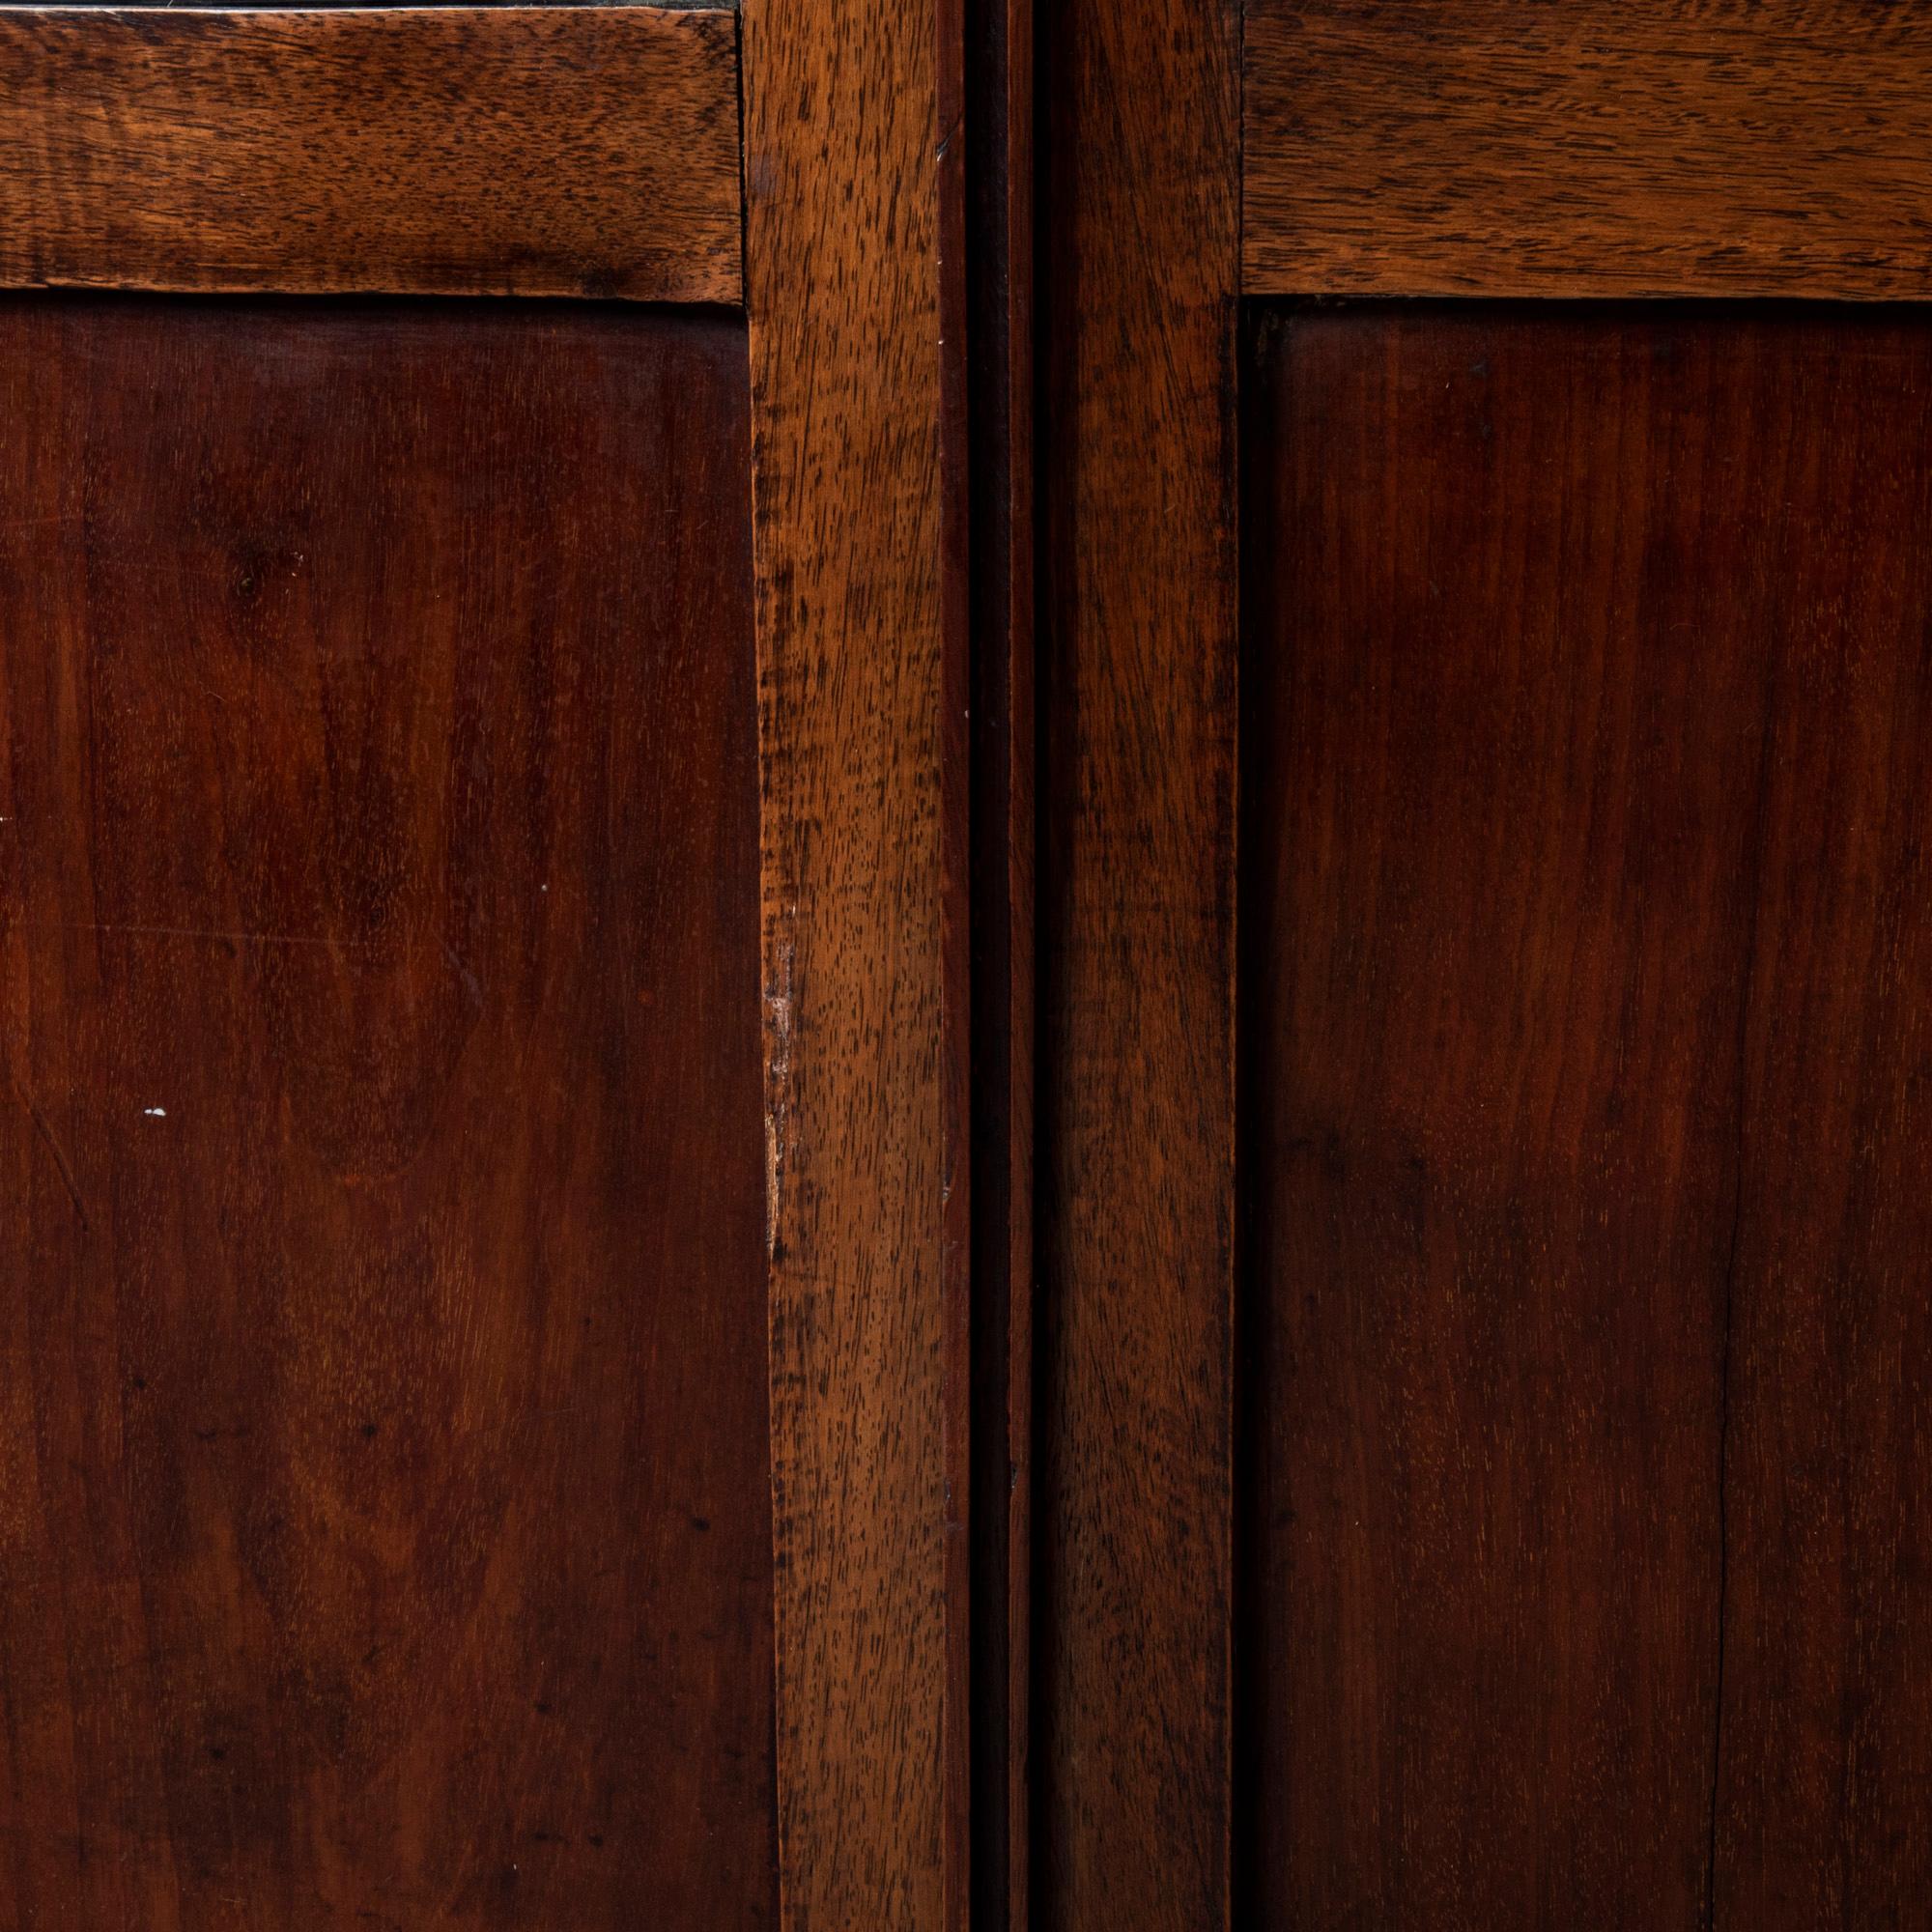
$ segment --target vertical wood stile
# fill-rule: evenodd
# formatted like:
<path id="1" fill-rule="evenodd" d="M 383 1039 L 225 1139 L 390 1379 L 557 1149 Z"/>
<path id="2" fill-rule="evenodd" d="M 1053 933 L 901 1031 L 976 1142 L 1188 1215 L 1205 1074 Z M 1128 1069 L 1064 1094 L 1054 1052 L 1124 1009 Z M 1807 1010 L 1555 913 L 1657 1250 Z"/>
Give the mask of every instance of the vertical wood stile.
<path id="1" fill-rule="evenodd" d="M 762 782 L 762 951 L 767 1040 L 781 1902 L 789 1932 L 955 1926 L 963 1922 L 963 1636 L 965 1175 L 960 844 L 946 823 L 959 786 L 945 771 L 963 737 L 959 552 L 952 494 L 941 487 L 961 340 L 947 328 L 942 242 L 943 100 L 960 59 L 953 8 L 885 0 L 746 0 L 743 57 Z"/>
<path id="2" fill-rule="evenodd" d="M 1040 1551 L 1036 1918 L 1044 1927 L 1205 1932 L 1229 1918 L 1231 1382 L 1234 1176 L 1234 867 L 1236 668 L 1236 333 L 1238 286 L 1238 9 L 1225 0 L 1070 0 L 1042 17 L 1042 259 L 1044 592 L 1040 703 L 1045 721 L 1040 861 Z"/>

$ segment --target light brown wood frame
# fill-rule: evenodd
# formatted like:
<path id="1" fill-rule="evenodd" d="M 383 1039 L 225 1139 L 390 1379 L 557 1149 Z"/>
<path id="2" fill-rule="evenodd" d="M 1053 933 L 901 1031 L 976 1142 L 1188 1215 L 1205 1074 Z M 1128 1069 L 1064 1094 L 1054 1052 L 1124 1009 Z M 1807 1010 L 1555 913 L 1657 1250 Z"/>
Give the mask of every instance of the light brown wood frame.
<path id="1" fill-rule="evenodd" d="M 1640 8 L 1595 0 L 1527 11 L 1508 0 L 1418 0 L 1396 15 L 1367 0 L 1247 0 L 1243 265 L 1247 293 L 1404 296 L 1923 298 L 1932 260 L 1925 212 L 1932 195 L 1932 24 L 1919 10 L 1865 8 L 1853 0 L 1677 0 Z"/>
<path id="2" fill-rule="evenodd" d="M 1837 0 L 1526 8 L 1502 0 L 1071 0 L 1040 16 L 1042 495 L 1039 1301 L 1035 1925 L 1089 1932 L 1207 1932 L 1239 1916 L 1231 1847 L 1239 1833 L 1231 1717 L 1236 1197 L 1238 317 L 1246 297 L 1653 297 L 1921 299 L 1932 291 L 1932 30 L 1921 16 Z"/>
<path id="3" fill-rule="evenodd" d="M 774 1503 L 778 1564 L 780 1830 L 785 1923 L 794 1932 L 1025 1923 L 1029 1560 L 1032 844 L 1031 42 L 1025 0 L 845 0 L 811 8 L 747 0 L 742 25 L 764 819 L 763 948 L 770 1123 Z M 975 1211 L 975 1153 L 985 1163 L 987 1211 Z M 968 341 L 982 345 L 969 397 Z"/>
<path id="4" fill-rule="evenodd" d="M 781 1908 L 790 1929 L 965 1927 L 971 1893 L 971 1786 L 1002 1815 L 984 1883 L 998 1923 L 1024 1918 L 1026 1481 L 990 1497 L 983 1543 L 998 1560 L 977 1580 L 968 1531 L 974 1361 L 992 1384 L 999 1458 L 1023 1469 L 1028 1426 L 1026 1262 L 1005 1234 L 1026 1224 L 1031 761 L 1013 756 L 1013 721 L 1029 732 L 1031 637 L 1027 275 L 968 290 L 968 231 L 1026 248 L 1029 43 L 1021 0 L 975 1 L 981 58 L 969 71 L 963 5 L 747 0 L 742 14 L 622 6 L 297 11 L 0 10 L 0 288 L 584 297 L 742 305 L 750 326 L 760 733 Z M 971 1145 L 977 1136 L 999 1167 L 998 1323 L 981 1333 L 969 1300 Z M 1002 911 L 1008 942 L 978 976 L 967 958 L 972 818 L 992 830 L 980 900 Z M 965 1718 L 976 1595 L 1001 1719 L 976 1761 Z M 996 430 L 981 434 L 966 409 L 968 318 L 993 348 L 984 392 L 1000 399 Z M 975 1002 L 1004 1076 L 993 1101 L 976 1104 L 967 1047 Z M 969 634 L 989 636 L 993 722 L 969 730 Z M 972 526 L 999 527 L 998 569 L 969 577 Z M 968 168 L 969 100 L 993 130 Z"/>
<path id="5" fill-rule="evenodd" d="M 785 1924 L 794 1932 L 964 1926 L 968 1906 L 966 1663 L 968 1150 L 964 822 L 953 791 L 967 712 L 963 499 L 948 447 L 963 381 L 959 181 L 946 174 L 962 73 L 958 17 L 949 10 L 853 0 L 809 8 L 750 0 L 743 15 L 747 203 L 747 305 L 751 323 L 763 842 L 763 966 L 768 1076 L 775 1538 L 778 1553 L 780 1838 Z"/>
<path id="6" fill-rule="evenodd" d="M 231 292 L 603 296 L 678 302 L 735 302 L 741 294 L 736 24 L 729 13 L 644 8 L 459 7 L 429 10 L 236 11 L 0 8 L 0 286 Z"/>

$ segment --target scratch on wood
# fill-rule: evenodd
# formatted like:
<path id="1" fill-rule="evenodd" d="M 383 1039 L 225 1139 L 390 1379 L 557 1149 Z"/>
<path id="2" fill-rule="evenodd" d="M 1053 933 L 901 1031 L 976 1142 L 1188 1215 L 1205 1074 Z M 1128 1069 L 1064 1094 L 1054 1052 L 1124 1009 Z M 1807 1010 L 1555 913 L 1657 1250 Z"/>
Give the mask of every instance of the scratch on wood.
<path id="1" fill-rule="evenodd" d="M 48 1151 L 69 1195 L 83 1233 L 90 1231 L 90 1222 L 74 1178 L 58 1140 L 39 1107 L 20 1086 L 17 1079 L 9 1071 L 9 1081 L 16 1096 L 27 1111 L 41 1139 Z"/>
<path id="2" fill-rule="evenodd" d="M 777 1257 L 782 1190 L 787 1152 L 791 1046 L 793 1024 L 792 981 L 793 947 L 783 940 L 775 947 L 776 979 L 764 991 L 768 1053 L 766 1125 L 767 1151 L 767 1260 Z"/>

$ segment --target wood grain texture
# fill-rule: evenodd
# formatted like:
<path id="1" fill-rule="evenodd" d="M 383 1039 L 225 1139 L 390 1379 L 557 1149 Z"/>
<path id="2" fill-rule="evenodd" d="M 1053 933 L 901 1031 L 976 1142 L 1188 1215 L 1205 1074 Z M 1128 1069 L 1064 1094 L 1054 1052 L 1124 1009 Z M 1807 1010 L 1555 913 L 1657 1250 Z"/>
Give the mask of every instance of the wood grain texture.
<path id="1" fill-rule="evenodd" d="M 791 1932 L 956 1926 L 968 1885 L 955 1829 L 965 1718 L 955 1692 L 967 1475 L 957 1405 L 965 1384 L 957 1191 L 969 1179 L 960 1086 L 959 848 L 943 813 L 955 792 L 941 764 L 963 746 L 956 569 L 957 497 L 941 497 L 940 456 L 961 342 L 944 327 L 941 202 L 942 88 L 955 88 L 959 49 L 941 34 L 951 10 L 855 0 L 810 9 L 749 0 L 743 13 L 747 177 L 747 299 L 752 345 L 762 792 L 763 915 L 772 1279 L 772 1407 L 778 1624 L 781 1900 Z"/>
<path id="2" fill-rule="evenodd" d="M 1659 324 L 1367 311 L 1300 315 L 1265 335 L 1247 529 L 1254 638 L 1243 1027 L 1252 1051 L 1243 1196 L 1253 1222 L 1247 1360 L 1260 1362 L 1255 1574 L 1264 1606 L 1240 1669 L 1264 1707 L 1256 1828 L 1260 1923 L 1311 1927 L 1693 1926 L 1703 1912 L 1718 1668 L 1722 1360 L 1736 1180 L 1738 1057 L 1765 680 L 1758 647 L 1775 585 L 1738 493 L 1759 458 L 1717 337 L 1659 336 Z"/>
<path id="3" fill-rule="evenodd" d="M 1924 11 L 1865 0 L 1684 0 L 1635 7 L 1605 0 L 1525 7 L 1517 0 L 1250 0 L 1245 45 L 1243 283 L 1250 294 L 1667 295 L 1914 298 L 1932 293 L 1932 31 Z"/>
<path id="4" fill-rule="evenodd" d="M 1244 533 L 1253 618 L 1242 987 L 1251 1443 L 1238 1687 L 1255 1723 L 1241 1868 L 1254 1921 L 1283 1927 L 1902 1923 L 1932 1878 L 1919 1796 L 1932 1736 L 1922 1470 L 1932 1432 L 1919 1085 L 1932 961 L 1924 914 L 1925 611 L 1932 607 L 1932 328 L 1852 314 L 1488 309 L 1304 313 L 1263 332 Z"/>
<path id="5" fill-rule="evenodd" d="M 551 295 L 731 303 L 741 293 L 741 217 L 735 20 L 728 14 L 643 7 L 543 7 L 299 12 L 0 9 L 0 286 L 88 286 L 160 290 Z"/>
<path id="6" fill-rule="evenodd" d="M 694 11 L 736 13 L 736 0 L 650 0 L 652 6 L 661 11 Z M 391 0 L 302 0 L 300 11 L 375 9 L 391 4 Z M 520 0 L 520 4 L 535 6 L 589 5 L 602 6 L 630 6 L 641 4 L 641 0 Z M 263 11 L 263 0 L 206 0 L 207 5 L 227 11 Z M 117 10 L 125 6 L 125 0 L 61 0 L 61 5 L 71 8 Z M 475 6 L 477 0 L 408 0 L 412 7 Z"/>
<path id="7" fill-rule="evenodd" d="M 1766 611 L 1759 633 L 1770 681 L 1745 1075 L 1744 1191 L 1737 1246 L 1727 1496 L 1728 1566 L 1716 1892 L 1719 1923 L 1738 1929 L 1910 1925 L 1932 1894 L 1932 1120 L 1925 1105 L 1932 1054 L 1932 328 L 1918 316 L 1861 327 L 1789 327 L 1759 352 L 1760 480 L 1744 495 L 1760 519 Z"/>
<path id="8" fill-rule="evenodd" d="M 659 11 L 736 12 L 736 0 L 649 0 L 649 4 Z M 369 11 L 391 4 L 391 0 L 301 0 L 300 7 L 291 11 Z M 533 6 L 589 5 L 597 6 L 631 6 L 642 4 L 644 0 L 519 0 L 519 4 Z M 59 0 L 63 7 L 113 11 L 125 9 L 126 0 Z M 206 5 L 225 11 L 265 11 L 262 0 L 206 0 Z M 477 0 L 408 0 L 411 7 L 474 7 Z"/>
<path id="9" fill-rule="evenodd" d="M 1230 1448 L 1229 1374 L 1234 1183 L 1233 898 L 1236 654 L 1235 360 L 1237 242 L 1237 10 L 1217 0 L 1072 0 L 1041 14 L 1042 554 L 1038 1166 L 1039 1233 L 1035 1923 L 1083 1932 L 1204 1932 L 1228 1920 Z"/>
<path id="10" fill-rule="evenodd" d="M 940 1058 L 942 1472 L 945 1544 L 941 1760 L 943 1896 L 940 1932 L 971 1932 L 974 1852 L 975 1597 L 973 1406 L 975 1402 L 974 1238 L 977 1208 L 974 1151 L 973 667 L 976 639 L 973 493 L 974 413 L 968 356 L 973 302 L 972 273 L 979 264 L 967 157 L 980 130 L 968 128 L 970 91 L 964 43 L 969 0 L 937 0 L 933 46 L 938 400 L 939 743 L 936 778 L 939 817 L 939 1046 Z"/>
<path id="11" fill-rule="evenodd" d="M 335 1927 L 770 1927 L 776 1920 L 748 404 L 742 327 L 720 320 L 467 305 L 245 305 L 45 297 L 0 307 L 0 1923 L 185 1932 Z"/>

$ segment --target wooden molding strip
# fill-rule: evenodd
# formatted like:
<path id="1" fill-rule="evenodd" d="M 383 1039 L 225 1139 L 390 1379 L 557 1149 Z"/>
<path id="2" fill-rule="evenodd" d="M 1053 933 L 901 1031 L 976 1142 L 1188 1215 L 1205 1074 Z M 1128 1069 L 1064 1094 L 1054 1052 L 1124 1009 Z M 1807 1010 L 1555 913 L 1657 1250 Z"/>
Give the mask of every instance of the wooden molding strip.
<path id="1" fill-rule="evenodd" d="M 457 8 L 400 11 L 0 10 L 0 286 L 248 292 L 490 294 L 735 302 L 741 294 L 741 220 L 735 17 L 725 13 L 626 7 Z"/>
<path id="2" fill-rule="evenodd" d="M 1235 880 L 1238 615 L 1236 538 L 1239 6 L 1232 0 L 1065 0 L 1040 14 L 1042 177 L 1040 493 L 1042 502 L 1038 990 L 1039 1240 L 1037 1600 L 1041 1640 L 1034 1736 L 1037 1932 L 1224 1932 L 1230 1921 L 1232 1442 L 1235 1137 Z"/>
<path id="3" fill-rule="evenodd" d="M 771 1340 L 781 1899 L 786 1932 L 964 1932 L 968 1881 L 959 1831 L 966 1757 L 958 1676 L 967 1493 L 963 1294 L 967 1151 L 962 1063 L 964 907 L 954 760 L 965 745 L 958 497 L 941 479 L 965 344 L 943 321 L 958 314 L 957 214 L 940 104 L 957 94 L 957 14 L 899 0 L 746 0 L 743 14 L 747 198 L 747 306 L 752 372 L 771 1243 Z"/>
<path id="4" fill-rule="evenodd" d="M 1923 298 L 1932 288 L 1932 18 L 1921 9 L 1835 0 L 1681 0 L 1649 7 L 1601 0 L 1527 6 L 1519 0 L 1250 0 L 1246 37 L 1244 271 L 1247 294 Z"/>

